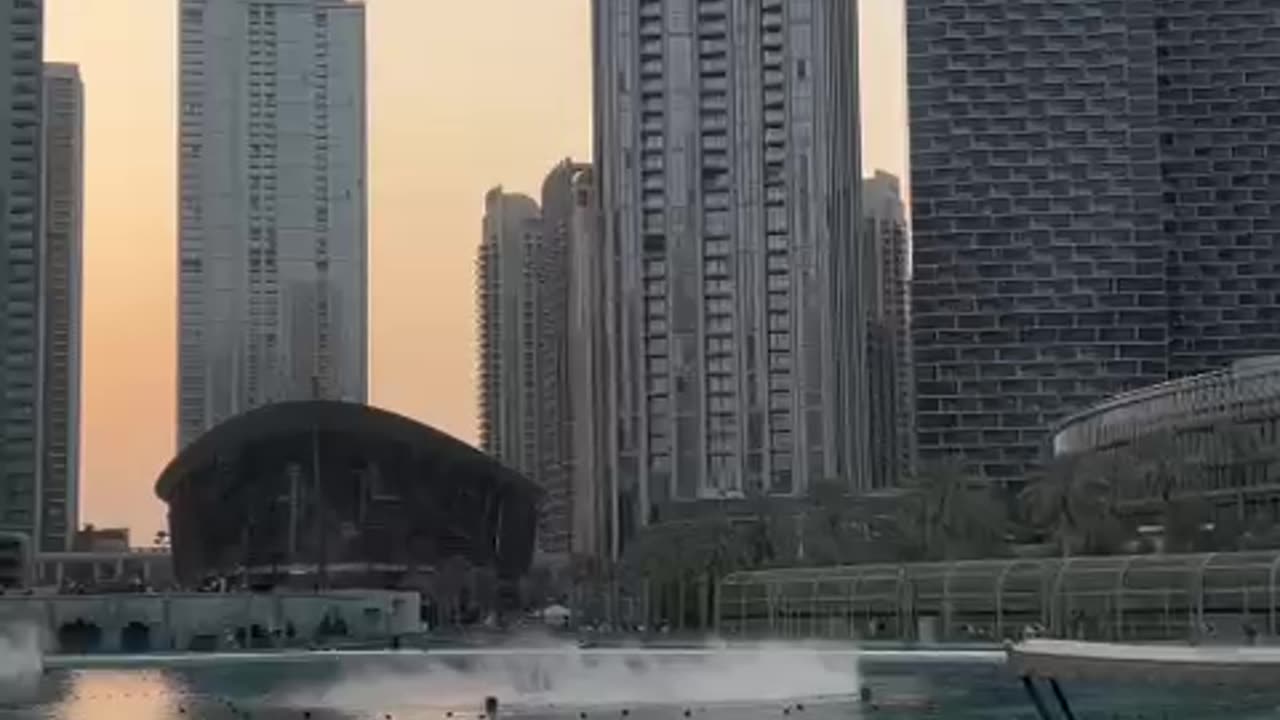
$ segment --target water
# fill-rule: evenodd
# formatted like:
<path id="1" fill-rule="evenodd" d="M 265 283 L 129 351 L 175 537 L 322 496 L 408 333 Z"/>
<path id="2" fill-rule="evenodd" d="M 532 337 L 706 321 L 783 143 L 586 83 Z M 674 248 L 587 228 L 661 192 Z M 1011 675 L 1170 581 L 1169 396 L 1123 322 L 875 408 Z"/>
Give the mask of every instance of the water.
<path id="1" fill-rule="evenodd" d="M 783 718 L 789 720 L 1034 718 L 1034 712 L 996 653 L 941 654 L 860 653 L 853 649 L 775 645 L 691 651 L 534 648 L 418 653 L 329 653 L 264 656 L 103 657 L 51 664 L 45 673 L 33 676 L 29 639 L 0 648 L 0 679 L 22 677 L 30 682 L 7 683 L 0 699 L 0 720 L 226 720 L 304 718 L 319 720 L 476 720 L 486 695 L 501 697 L 504 717 L 519 720 L 736 720 Z M 1280 717 L 1280 693 L 1213 692 L 1161 687 L 1068 686 L 1079 718 L 1118 720 L 1262 719 Z M 864 708 L 855 698 L 862 683 L 872 688 L 880 709 Z"/>

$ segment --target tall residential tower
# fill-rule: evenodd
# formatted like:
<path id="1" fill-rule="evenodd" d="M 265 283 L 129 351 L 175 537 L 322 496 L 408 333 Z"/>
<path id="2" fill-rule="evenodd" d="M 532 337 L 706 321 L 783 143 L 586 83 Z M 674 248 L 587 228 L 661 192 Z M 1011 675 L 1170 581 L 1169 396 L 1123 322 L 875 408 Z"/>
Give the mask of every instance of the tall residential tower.
<path id="1" fill-rule="evenodd" d="M 539 480 L 547 492 L 542 508 L 543 525 L 540 540 L 546 551 L 566 558 L 575 547 L 574 530 L 577 499 L 574 478 L 573 438 L 577 421 L 594 422 L 593 418 L 576 418 L 572 388 L 586 379 L 572 375 L 571 353 L 579 350 L 584 339 L 571 334 L 571 294 L 575 286 L 571 257 L 580 241 L 578 234 L 583 228 L 579 218 L 583 174 L 590 176 L 589 166 L 564 159 L 545 178 L 541 191 L 542 228 L 534 266 L 538 323 L 538 365 L 540 456 Z"/>
<path id="2" fill-rule="evenodd" d="M 0 516 L 0 531 L 17 531 L 33 539 L 43 537 L 39 507 L 42 489 L 40 444 L 42 421 L 40 389 L 41 365 L 42 232 L 40 225 L 42 216 L 41 129 L 43 33 L 41 0 L 16 0 L 0 3 L 0 97 L 0 300 Z"/>
<path id="3" fill-rule="evenodd" d="M 51 62 L 45 65 L 43 83 L 43 218 L 42 299 L 43 324 L 41 536 L 38 547 L 43 552 L 69 551 L 78 524 L 80 423 L 81 340 L 83 331 L 82 288 L 84 165 L 84 91 L 77 65 Z"/>
<path id="4" fill-rule="evenodd" d="M 856 4 L 847 0 L 595 0 L 594 10 L 596 182 L 611 283 L 608 288 L 615 398 L 610 465 L 620 484 L 622 534 L 659 517 L 663 503 L 750 496 L 802 494 L 813 481 L 838 478 L 853 490 L 868 487 L 864 300 L 859 284 L 860 186 Z"/>
<path id="5" fill-rule="evenodd" d="M 568 224 L 567 370 L 570 407 L 569 426 L 572 550 L 576 555 L 609 558 L 616 519 L 611 515 L 616 487 L 609 469 L 611 420 L 608 319 L 607 273 L 609 266 L 599 232 L 594 173 L 588 166 L 573 174 L 570 184 L 572 198 Z"/>
<path id="6" fill-rule="evenodd" d="M 479 364 L 480 439 L 482 450 L 532 478 L 539 469 L 537 414 L 537 324 L 534 275 L 534 262 L 541 234 L 541 219 L 537 203 L 526 195 L 507 193 L 500 186 L 486 193 L 483 233 L 477 256 L 477 308 Z"/>
<path id="7" fill-rule="evenodd" d="M 318 397 L 363 402 L 367 395 L 367 314 L 365 9 L 357 0 L 181 0 L 180 23 L 179 173 L 180 183 L 178 435 L 182 447 L 218 421 L 270 402 Z"/>
<path id="8" fill-rule="evenodd" d="M 878 170 L 873 176 L 863 181 L 864 234 L 862 240 L 865 254 L 864 267 L 868 333 L 867 356 L 869 384 L 870 445 L 872 486 L 877 489 L 895 487 L 914 473 L 914 396 L 909 319 L 909 279 L 910 253 L 905 212 L 899 178 Z"/>

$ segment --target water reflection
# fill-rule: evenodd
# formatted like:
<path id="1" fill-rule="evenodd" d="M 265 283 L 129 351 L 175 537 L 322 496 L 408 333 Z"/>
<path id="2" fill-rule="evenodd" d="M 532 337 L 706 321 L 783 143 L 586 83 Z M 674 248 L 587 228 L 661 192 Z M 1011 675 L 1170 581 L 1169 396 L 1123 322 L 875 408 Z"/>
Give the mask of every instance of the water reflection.
<path id="1" fill-rule="evenodd" d="M 605 653 L 503 651 L 380 657 L 318 654 L 303 662 L 250 662 L 229 658 L 151 668 L 136 666 L 52 671 L 40 676 L 32 697 L 0 696 L 0 720 L 462 720 L 481 718 L 485 695 L 494 693 L 503 700 L 502 720 L 853 720 L 860 718 L 975 720 L 1029 717 L 1030 708 L 1020 688 L 1004 667 L 991 663 L 916 662 L 856 663 L 847 653 L 805 662 L 805 653 L 770 648 L 758 653 L 709 653 L 704 658 L 645 651 Z M 1079 718 L 1197 720 L 1214 717 L 1248 720 L 1275 718 L 1279 698 L 1267 693 L 1194 691 L 1158 686 L 1135 688 L 1070 684 L 1069 690 Z M 864 683 L 873 690 L 877 707 L 861 706 L 856 698 L 843 699 L 839 690 Z"/>
<path id="2" fill-rule="evenodd" d="M 161 670 L 97 670 L 56 673 L 47 676 L 49 682 L 56 686 L 45 690 L 46 697 L 58 698 L 51 703 L 45 716 L 54 720 L 172 720 L 186 712 L 188 688 L 182 678 L 176 674 Z"/>

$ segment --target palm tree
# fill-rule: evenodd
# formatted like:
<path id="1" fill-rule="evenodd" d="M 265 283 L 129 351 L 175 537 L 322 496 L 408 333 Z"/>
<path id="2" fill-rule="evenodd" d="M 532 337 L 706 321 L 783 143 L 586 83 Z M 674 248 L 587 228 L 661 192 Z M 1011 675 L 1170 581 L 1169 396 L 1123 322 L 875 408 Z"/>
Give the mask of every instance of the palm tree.
<path id="1" fill-rule="evenodd" d="M 1033 526 L 1042 529 L 1057 545 L 1064 556 L 1075 554 L 1105 554 L 1117 551 L 1132 535 L 1115 510 L 1119 489 L 1125 483 L 1128 464 L 1125 456 L 1113 451 L 1097 456 L 1069 455 L 1055 458 L 1044 466 L 1039 477 L 1022 492 L 1019 499 L 1024 514 Z"/>
<path id="2" fill-rule="evenodd" d="M 444 606 L 444 620 L 456 625 L 460 622 L 471 569 L 471 565 L 467 558 L 459 555 L 451 555 L 443 561 L 439 569 L 433 588 L 437 597 Z"/>
<path id="3" fill-rule="evenodd" d="M 679 536 L 683 534 L 679 523 L 667 523 L 660 527 L 653 525 L 644 527 L 629 544 L 622 559 L 622 569 L 624 573 L 639 582 L 644 607 L 643 616 L 646 625 L 651 625 L 655 615 L 665 615 L 665 604 L 660 600 L 667 596 L 666 590 L 673 585 L 679 585 L 685 573 L 685 564 L 688 559 Z M 653 607 L 654 598 L 659 600 L 658 607 Z"/>
<path id="4" fill-rule="evenodd" d="M 778 536 L 780 520 L 777 505 L 764 495 L 754 495 L 748 501 L 746 514 L 741 518 L 737 528 L 738 537 L 742 545 L 743 569 L 759 569 L 767 567 L 774 563 L 779 553 L 779 540 Z"/>
<path id="5" fill-rule="evenodd" d="M 677 627 L 683 627 L 689 618 L 690 598 L 696 597 L 698 625 L 709 626 L 709 612 L 715 601 L 715 590 L 723 578 L 734 571 L 754 567 L 758 524 L 748 519 L 736 523 L 725 513 L 713 512 L 706 515 L 649 526 L 640 532 L 623 557 L 622 568 L 625 573 L 642 581 L 647 599 L 650 595 L 659 600 L 658 614 Z"/>
<path id="6" fill-rule="evenodd" d="M 717 600 L 716 589 L 724 578 L 731 573 L 747 566 L 749 555 L 745 529 L 740 525 L 733 523 L 726 514 L 717 514 L 700 518 L 687 527 L 683 543 L 687 557 L 684 567 L 685 581 L 692 584 L 696 594 L 698 606 L 698 624 L 701 629 L 709 627 L 712 608 Z"/>
<path id="7" fill-rule="evenodd" d="M 853 509 L 851 499 L 842 483 L 832 480 L 821 480 L 810 484 L 805 511 L 809 519 L 803 528 L 806 557 L 813 565 L 844 564 L 852 554 L 850 545 Z"/>
<path id="8" fill-rule="evenodd" d="M 1007 531 L 1004 504 L 994 497 L 988 485 L 972 477 L 956 457 L 922 463 L 916 475 L 910 479 L 904 497 L 905 503 L 899 521 L 909 547 L 908 552 L 926 560 L 954 559 L 974 554 L 985 554 L 998 551 Z"/>

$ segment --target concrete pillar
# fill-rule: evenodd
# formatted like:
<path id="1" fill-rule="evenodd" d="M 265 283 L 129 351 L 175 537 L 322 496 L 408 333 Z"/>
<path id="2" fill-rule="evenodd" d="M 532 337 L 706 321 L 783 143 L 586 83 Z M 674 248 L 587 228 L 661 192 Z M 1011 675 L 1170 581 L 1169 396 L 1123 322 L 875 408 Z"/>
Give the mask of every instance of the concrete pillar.
<path id="1" fill-rule="evenodd" d="M 171 650 L 177 650 L 177 639 L 174 633 L 172 617 L 172 598 L 166 594 L 161 600 L 161 623 L 160 632 L 161 636 L 158 640 L 157 645 L 161 645 L 166 647 Z"/>
<path id="2" fill-rule="evenodd" d="M 116 598 L 106 601 L 105 612 L 99 612 L 98 624 L 102 633 L 102 644 L 101 649 L 110 652 L 119 652 L 121 648 L 121 634 L 124 624 L 122 619 L 124 614 L 120 599 Z"/>

